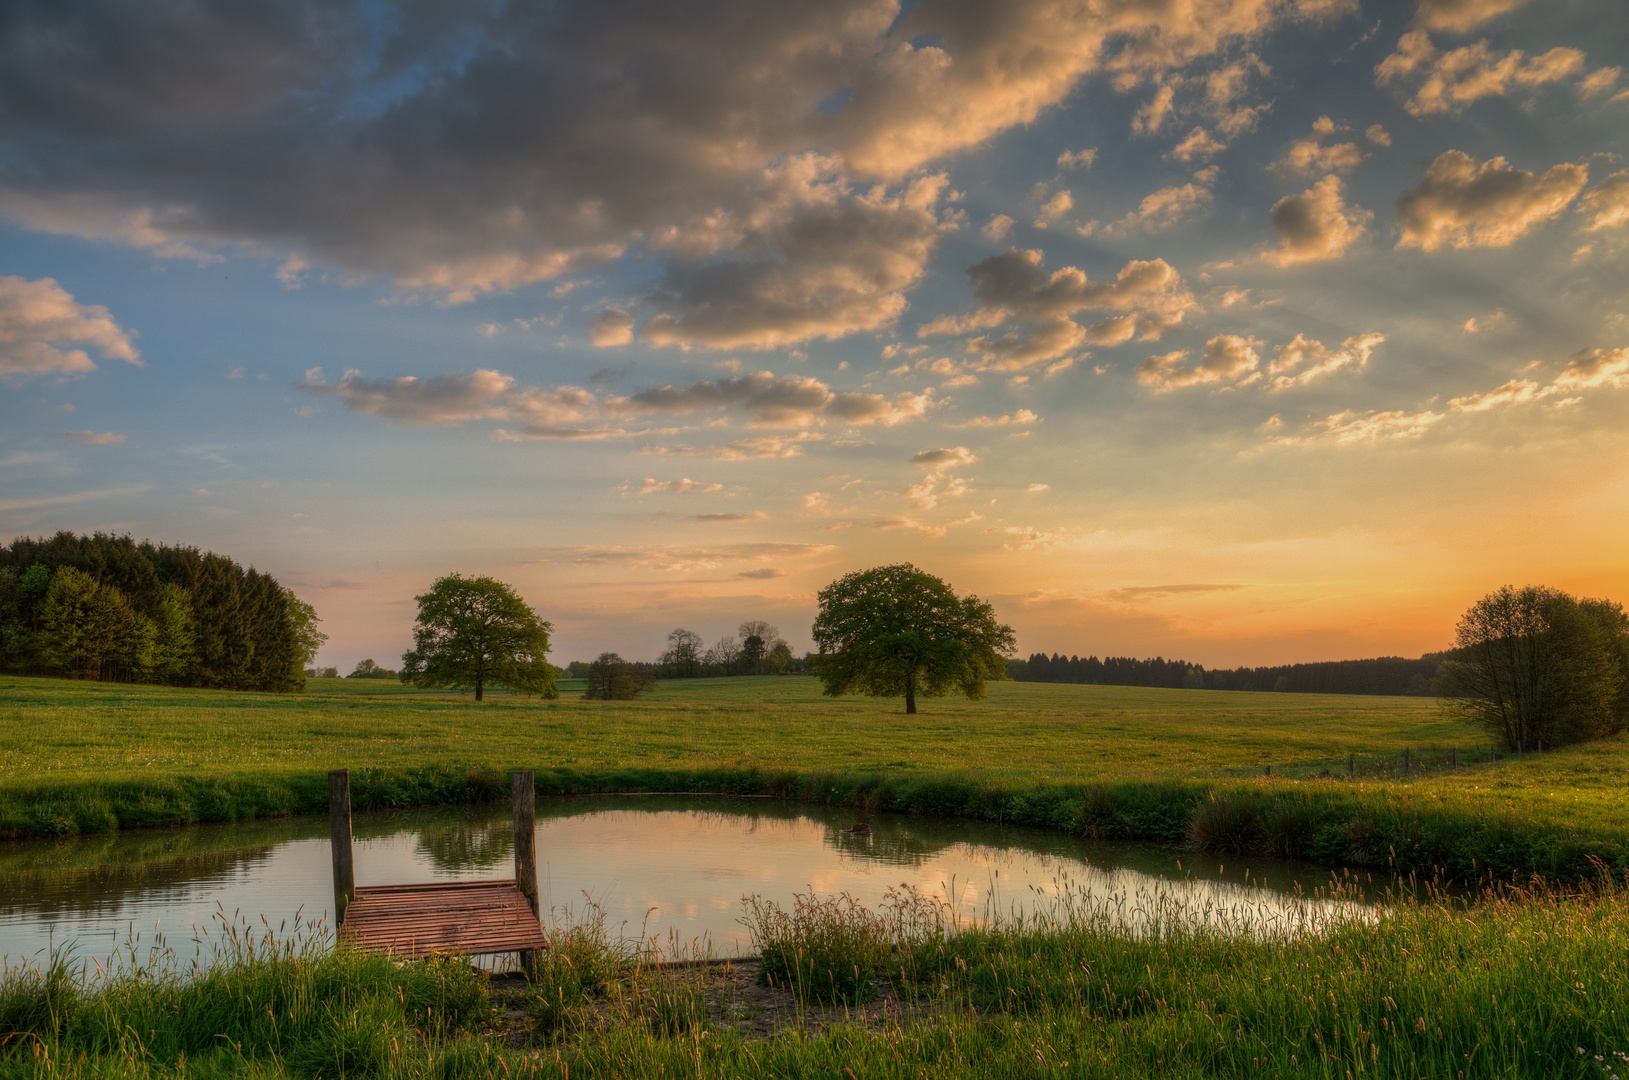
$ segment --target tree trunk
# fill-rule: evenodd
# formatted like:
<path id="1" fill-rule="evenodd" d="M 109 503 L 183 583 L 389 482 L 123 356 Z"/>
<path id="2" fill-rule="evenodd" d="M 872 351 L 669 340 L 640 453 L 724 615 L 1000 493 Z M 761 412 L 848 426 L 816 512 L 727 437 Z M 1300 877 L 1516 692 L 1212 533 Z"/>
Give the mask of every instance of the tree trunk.
<path id="1" fill-rule="evenodd" d="M 478 676 L 475 683 L 475 702 L 481 702 L 483 698 L 483 680 Z"/>
<path id="2" fill-rule="evenodd" d="M 915 697 L 914 674 L 907 677 L 906 694 L 906 714 L 914 714 L 917 712 L 915 701 Z"/>

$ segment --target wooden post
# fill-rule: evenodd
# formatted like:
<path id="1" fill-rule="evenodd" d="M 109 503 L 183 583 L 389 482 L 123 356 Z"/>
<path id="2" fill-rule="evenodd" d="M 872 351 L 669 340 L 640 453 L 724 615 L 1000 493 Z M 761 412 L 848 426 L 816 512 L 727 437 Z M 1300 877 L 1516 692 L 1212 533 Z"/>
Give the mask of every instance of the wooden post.
<path id="1" fill-rule="evenodd" d="M 1270 777 L 1271 775 L 1272 766 L 1269 764 L 1264 766 L 1264 776 Z"/>
<path id="2" fill-rule="evenodd" d="M 348 769 L 340 769 L 328 772 L 333 878 L 335 901 L 335 930 L 343 923 L 346 911 L 355 896 L 355 888 Z"/>
<path id="3" fill-rule="evenodd" d="M 1496 753 L 1494 745 L 1490 743 L 1489 748 L 1489 762 L 1491 764 L 1496 762 Z"/>
<path id="4" fill-rule="evenodd" d="M 1349 753 L 1349 780 L 1355 780 L 1355 753 Z"/>
<path id="5" fill-rule="evenodd" d="M 1407 776 L 1411 773 L 1411 759 L 1410 748 L 1405 747 L 1404 762 L 1404 775 Z"/>
<path id="6" fill-rule="evenodd" d="M 1457 771 L 1458 765 L 1458 761 L 1457 746 L 1451 749 L 1450 759 L 1451 761 L 1451 768 Z"/>
<path id="7" fill-rule="evenodd" d="M 514 770 L 512 774 L 512 798 L 514 841 L 514 863 L 516 887 L 527 898 L 532 914 L 540 919 L 540 901 L 537 877 L 535 838 L 535 797 L 534 774 L 532 770 Z M 522 951 L 519 958 L 523 971 L 529 971 L 535 958 L 530 951 Z"/>

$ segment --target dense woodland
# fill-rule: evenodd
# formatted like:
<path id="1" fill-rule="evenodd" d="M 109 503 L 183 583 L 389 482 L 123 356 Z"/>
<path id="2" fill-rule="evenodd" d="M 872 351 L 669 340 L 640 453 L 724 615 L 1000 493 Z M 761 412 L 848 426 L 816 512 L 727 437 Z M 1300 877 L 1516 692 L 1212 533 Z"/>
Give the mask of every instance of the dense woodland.
<path id="1" fill-rule="evenodd" d="M 1026 660 L 1008 661 L 1008 676 L 1019 681 L 1056 682 L 1108 685 L 1229 690 L 1399 695 L 1432 695 L 1432 681 L 1447 653 L 1430 654 L 1418 659 L 1391 657 L 1357 660 L 1209 670 L 1182 660 L 1063 656 L 1034 653 Z"/>
<path id="2" fill-rule="evenodd" d="M 13 673 L 226 689 L 288 692 L 304 688 L 305 667 L 323 641 L 315 611 L 271 577 L 216 553 L 99 533 L 86 537 L 63 531 L 47 539 L 20 538 L 0 550 L 0 669 Z"/>

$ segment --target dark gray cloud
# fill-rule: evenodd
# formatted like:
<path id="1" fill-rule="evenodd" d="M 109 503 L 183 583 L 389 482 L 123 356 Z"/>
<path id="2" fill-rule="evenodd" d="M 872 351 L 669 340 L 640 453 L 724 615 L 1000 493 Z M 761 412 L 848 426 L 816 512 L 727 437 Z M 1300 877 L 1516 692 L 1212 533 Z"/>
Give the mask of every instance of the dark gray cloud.
<path id="1" fill-rule="evenodd" d="M 400 288 L 456 301 L 552 278 L 636 252 L 670 259 L 668 278 L 641 313 L 649 341 L 709 347 L 761 347 L 885 326 L 901 312 L 938 235 L 938 182 L 909 179 L 930 164 L 1038 117 L 1093 72 L 1115 73 L 1123 90 L 1260 36 L 1285 21 L 1346 9 L 1343 0 L 1113 0 L 1076 8 L 1029 0 L 994 8 L 961 0 L 920 4 L 901 22 L 895 0 L 784 3 L 767 12 L 756 0 L 479 5 L 423 0 L 362 4 L 207 0 L 135 5 L 88 0 L 8 4 L 0 15 L 0 216 L 36 229 L 106 239 L 196 258 L 218 245 L 284 261 L 282 275 L 293 283 L 306 268 L 388 277 Z M 621 340 L 621 322 L 600 324 L 601 341 Z M 846 92 L 841 109 L 821 107 Z"/>

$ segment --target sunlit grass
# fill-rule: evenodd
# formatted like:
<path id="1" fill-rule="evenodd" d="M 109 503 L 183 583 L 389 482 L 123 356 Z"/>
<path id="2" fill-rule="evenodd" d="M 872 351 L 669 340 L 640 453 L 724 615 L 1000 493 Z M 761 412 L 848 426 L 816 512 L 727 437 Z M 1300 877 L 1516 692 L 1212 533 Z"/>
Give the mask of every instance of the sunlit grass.
<path id="1" fill-rule="evenodd" d="M 1488 764 L 1485 738 L 1446 716 L 1431 699 L 1195 691 L 1021 683 L 994 683 L 985 702 L 940 698 L 907 717 L 897 701 L 825 697 L 807 676 L 667 681 L 634 703 L 495 696 L 480 704 L 453 693 L 421 693 L 386 680 L 320 680 L 304 695 L 268 695 L 0 677 L 0 835 L 80 834 L 124 827 L 322 810 L 325 769 L 348 766 L 359 807 L 501 800 L 509 768 L 535 768 L 541 794 L 625 790 L 731 791 L 840 802 L 870 790 L 881 808 L 982 817 L 1129 839 L 1183 840 L 1199 803 L 1217 798 L 1267 799 L 1261 812 L 1294 826 L 1291 802 L 1305 800 L 1318 828 L 1341 826 L 1300 851 L 1322 861 L 1413 867 L 1445 864 L 1458 874 L 1588 873 L 1588 856 L 1629 866 L 1629 825 L 1620 810 L 1629 775 L 1629 737 Z M 1345 780 L 1350 755 L 1356 755 L 1357 781 Z M 1417 770 L 1400 776 L 1405 748 Z M 1458 752 L 1461 768 L 1447 769 L 1448 751 Z"/>

